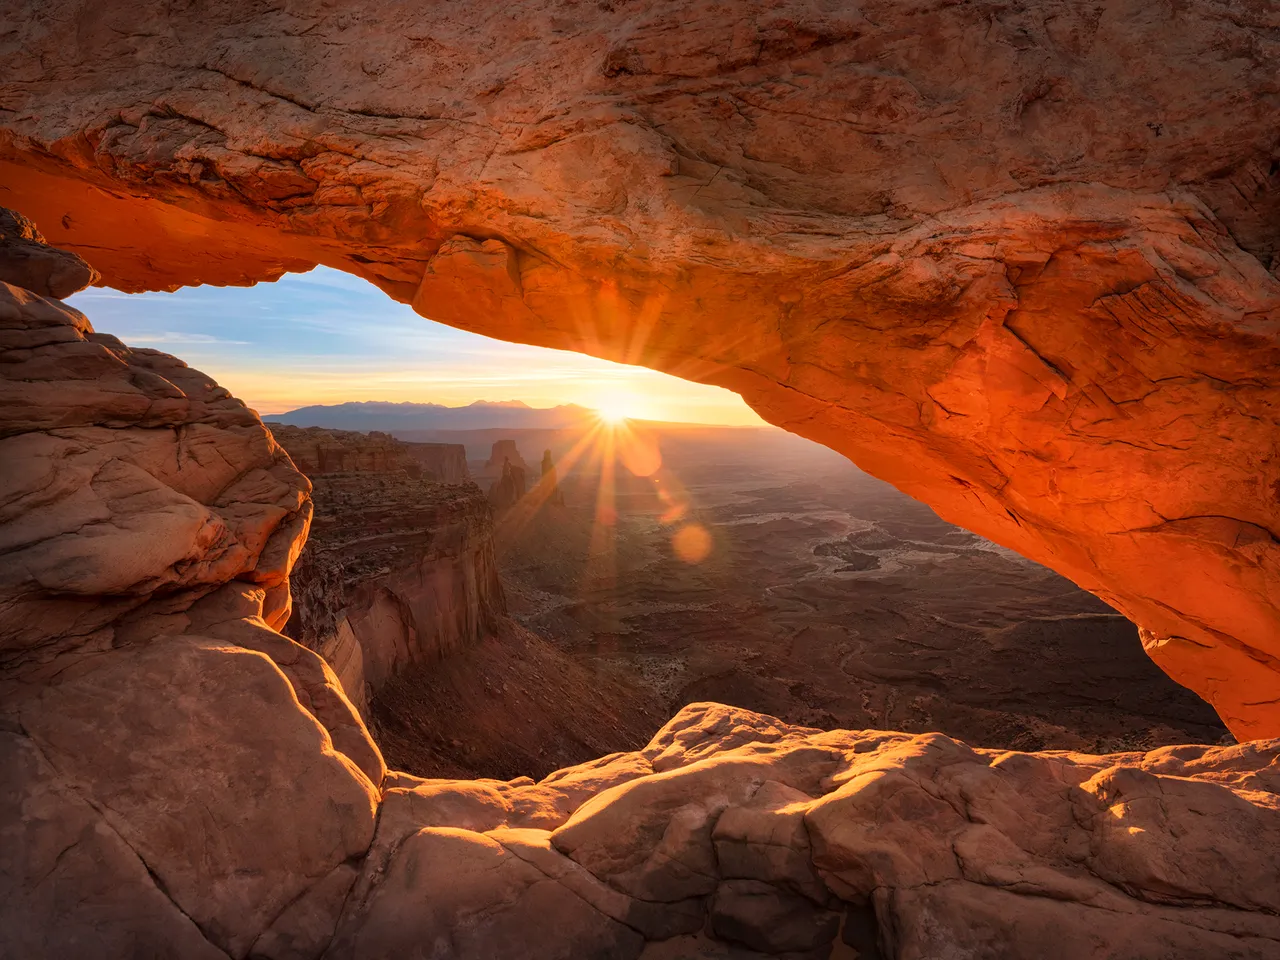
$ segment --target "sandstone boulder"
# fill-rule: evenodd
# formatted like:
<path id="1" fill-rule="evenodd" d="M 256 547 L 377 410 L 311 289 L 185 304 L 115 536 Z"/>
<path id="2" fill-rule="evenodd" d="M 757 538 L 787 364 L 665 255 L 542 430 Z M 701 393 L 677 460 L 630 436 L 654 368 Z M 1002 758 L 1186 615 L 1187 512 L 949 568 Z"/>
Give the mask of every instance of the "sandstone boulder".
<path id="1" fill-rule="evenodd" d="M 0 955 L 30 957 L 172 957 L 315 956 L 332 936 L 334 921 L 370 842 L 385 769 L 380 753 L 331 671 L 319 657 L 270 629 L 289 617 L 288 576 L 310 521 L 309 486 L 251 411 L 208 378 L 158 351 L 133 350 L 95 331 L 78 310 L 0 282 L 0 582 L 0 749 L 3 753 Z"/>
<path id="2" fill-rule="evenodd" d="M 90 799 L 112 830 L 142 861 L 158 886 L 214 945 L 240 957 L 287 906 L 348 859 L 362 856 L 372 840 L 378 790 L 344 755 L 336 752 L 325 729 L 298 704 L 288 680 L 268 657 L 212 640 L 163 637 L 92 660 L 24 703 L 19 716 L 23 731 L 73 793 Z M 56 913 L 27 920 L 57 930 Z"/>
<path id="3" fill-rule="evenodd" d="M 1280 877 L 1270 855 L 1280 823 L 1280 741 L 1232 747 L 1191 746 L 1101 757 L 1061 752 L 1041 755 L 974 749 L 939 735 L 793 729 L 775 719 L 709 703 L 682 709 L 643 751 L 556 773 L 540 783 L 425 781 L 388 792 L 373 851 L 345 911 L 333 957 L 372 948 L 423 956 L 433 930 L 442 955 L 559 957 L 567 942 L 584 955 L 660 957 L 827 957 L 847 945 L 863 955 L 927 960 L 961 948 L 976 956 L 1079 958 L 1096 956 L 1269 958 L 1280 954 L 1280 922 L 1270 901 Z M 558 828 L 564 809 L 546 792 L 541 810 L 530 802 L 559 783 L 582 782 L 612 770 Z M 666 773 L 645 772 L 643 756 L 663 754 L 673 763 Z M 517 942 L 511 939 L 518 923 L 549 932 Z M 1210 835 L 1221 843 L 1216 859 L 1205 844 Z M 545 910 L 540 927 L 527 910 Z M 606 918 L 640 934 L 628 937 Z M 1255 837 L 1254 853 L 1240 844 Z"/>
<path id="4" fill-rule="evenodd" d="M 6 283 L 0 286 L 0 461 L 0 503 L 4 503 L 0 600 L 6 610 L 0 645 L 8 669 L 0 683 L 41 675 L 63 653 L 101 650 L 120 640 L 132 623 L 178 615 L 197 599 L 234 580 L 269 592 L 276 623 L 287 617 L 287 574 L 304 541 L 311 516 L 309 486 L 249 409 L 210 379 L 157 350 L 131 349 L 112 336 L 98 334 L 80 312 Z"/>

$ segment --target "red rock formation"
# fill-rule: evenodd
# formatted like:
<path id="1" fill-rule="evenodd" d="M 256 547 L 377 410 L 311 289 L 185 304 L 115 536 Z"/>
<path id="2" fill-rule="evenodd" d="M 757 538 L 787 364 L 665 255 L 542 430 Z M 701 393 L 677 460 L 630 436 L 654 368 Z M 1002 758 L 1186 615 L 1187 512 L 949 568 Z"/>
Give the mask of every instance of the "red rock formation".
<path id="1" fill-rule="evenodd" d="M 559 488 L 557 470 L 550 449 L 545 449 L 542 457 L 539 484 L 539 501 L 551 505 L 564 506 L 563 492 Z"/>
<path id="2" fill-rule="evenodd" d="M 461 483 L 469 479 L 464 446 L 460 444 L 420 443 L 402 441 L 378 430 L 366 433 L 314 427 L 304 428 L 274 423 L 269 425 L 274 437 L 287 451 L 297 466 L 309 476 L 338 473 L 363 473 L 390 474 L 399 472 L 414 478 L 446 483 Z"/>
<path id="3" fill-rule="evenodd" d="M 296 611 L 283 632 L 326 658 L 363 714 L 371 698 L 391 676 L 411 666 L 427 664 L 476 644 L 493 630 L 506 609 L 494 554 L 492 514 L 487 500 L 476 486 L 442 485 L 398 475 L 379 477 L 348 475 L 314 477 L 316 512 L 311 537 L 291 578 Z"/>
<path id="4" fill-rule="evenodd" d="M 515 439 L 504 439 L 493 442 L 491 449 L 491 455 L 485 465 L 486 472 L 501 473 L 504 468 L 504 464 L 508 462 L 514 467 L 526 470 L 528 465 L 519 451 Z"/>
<path id="5" fill-rule="evenodd" d="M 545 0 L 499 12 L 487 5 L 304 5 L 129 9 L 50 0 L 19 21 L 5 39 L 6 73 L 0 85 L 0 199 L 31 215 L 57 244 L 91 253 L 106 282 L 130 290 L 265 280 L 321 262 L 361 275 L 429 317 L 492 335 L 637 362 L 739 391 L 767 420 L 832 446 L 956 522 L 1054 567 L 1141 624 L 1149 652 L 1172 676 L 1206 696 L 1240 738 L 1280 733 L 1280 462 L 1275 458 L 1280 285 L 1269 270 L 1280 241 L 1274 119 L 1278 59 L 1269 9 L 1196 0 L 1166 8 L 1048 0 L 1018 7 L 889 0 L 837 8 L 811 0 L 728 6 L 696 0 L 676 8 L 654 1 L 567 7 Z"/>
<path id="6" fill-rule="evenodd" d="M 514 506 L 526 493 L 526 478 L 524 466 L 514 466 L 509 459 L 503 459 L 501 474 L 489 487 L 488 498 L 495 512 L 502 513 Z"/>
<path id="7" fill-rule="evenodd" d="M 466 447 L 461 444 L 413 442 L 404 441 L 406 448 L 406 454 L 417 463 L 422 473 L 423 478 L 449 484 L 464 483 L 470 479 L 466 456 Z"/>
<path id="8" fill-rule="evenodd" d="M 4 247 L 5 255 L 0 262 L 0 280 L 45 296 L 63 298 L 101 279 L 99 274 L 82 259 L 73 253 L 50 246 L 29 219 L 11 210 L 0 210 L 0 244 Z"/>
<path id="9" fill-rule="evenodd" d="M 1280 844 L 1275 742 L 1227 748 L 1183 747 L 1102 757 L 1063 753 L 1050 756 L 975 750 L 941 735 L 808 730 L 714 703 L 687 706 L 642 749 L 556 772 L 541 781 L 464 783 L 391 775 L 364 873 L 351 891 L 329 955 L 360 958 L 406 955 L 449 930 L 452 955 L 473 958 L 518 955 L 604 958 L 851 955 L 923 960 L 953 955 L 1060 959 L 1102 956 L 1269 958 L 1280 950 L 1276 869 L 1256 856 L 1257 845 Z"/>
<path id="10" fill-rule="evenodd" d="M 386 765 L 325 661 L 270 629 L 289 617 L 288 573 L 306 537 L 311 511 L 308 484 L 250 410 L 205 376 L 154 350 L 134 350 L 94 329 L 79 311 L 0 282 L 0 531 L 0 907 L 0 955 L 28 957 L 245 956 L 261 937 L 279 936 L 338 904 L 356 876 L 348 861 L 363 856 L 371 840 Z"/>
<path id="11" fill-rule="evenodd" d="M 727 944 L 773 955 L 831 955 L 836 936 L 860 954 L 923 960 L 950 950 L 1077 960 L 1085 956 L 1274 958 L 1280 951 L 1280 884 L 1272 852 L 1280 845 L 1280 740 L 1222 748 L 1191 746 L 1101 757 L 974 750 L 940 735 L 808 730 L 712 703 L 688 706 L 644 748 L 557 771 L 539 782 L 426 780 L 389 771 L 324 659 L 268 627 L 286 613 L 287 577 L 307 532 L 308 485 L 250 410 L 178 360 L 97 334 L 76 310 L 0 283 L 0 506 L 0 914 L 0 957 L 375 958 L 445 953 L 463 960 L 508 956 L 634 960 L 645 954 L 724 956 Z"/>
<path id="12" fill-rule="evenodd" d="M 269 424 L 272 435 L 285 449 L 297 467 L 309 477 L 335 473 L 364 473 L 387 474 L 395 471 L 417 475 L 416 465 L 405 455 L 404 444 L 388 434 L 376 431 L 365 433 L 314 428 L 301 428 L 283 424 Z"/>

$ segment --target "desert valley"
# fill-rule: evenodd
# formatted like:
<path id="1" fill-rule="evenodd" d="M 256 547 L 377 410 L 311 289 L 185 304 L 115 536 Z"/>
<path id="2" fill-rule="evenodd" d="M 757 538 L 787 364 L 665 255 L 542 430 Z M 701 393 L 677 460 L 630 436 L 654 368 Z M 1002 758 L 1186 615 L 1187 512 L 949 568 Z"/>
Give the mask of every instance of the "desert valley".
<path id="1" fill-rule="evenodd" d="M 6 21 L 0 77 L 0 960 L 1219 960 L 1280 960 L 1280 150 L 1275 121 L 1280 22 L 1266 3 L 991 3 L 654 0 L 611 2 L 134 5 L 47 0 Z"/>
<path id="2" fill-rule="evenodd" d="M 605 753 L 641 747 L 680 707 L 701 701 L 725 702 L 807 727 L 936 731 L 989 747 L 1110 752 L 1188 742 L 1231 742 L 1209 706 L 1162 675 L 1143 653 L 1134 626 L 1097 599 L 1034 563 L 953 526 L 826 449 L 776 430 L 635 422 L 605 425 L 590 411 L 572 411 L 554 428 L 421 429 L 365 408 L 373 433 L 287 425 L 287 421 L 350 421 L 351 406 L 275 416 L 269 427 L 315 484 L 312 534 L 292 577 L 295 611 L 284 632 L 325 655 L 371 722 L 384 752 L 400 768 L 424 776 L 542 775 Z M 345 674 L 335 621 L 342 610 L 363 643 L 359 674 Z M 441 593 L 439 581 L 421 573 L 425 564 L 466 564 L 467 588 Z M 500 452 L 528 476 L 519 500 L 502 502 Z M 539 486 L 538 449 L 557 461 L 557 497 Z M 332 596 L 333 571 L 317 569 L 316 557 L 340 565 L 351 586 Z M 690 529 L 705 538 L 704 556 L 679 550 Z"/>

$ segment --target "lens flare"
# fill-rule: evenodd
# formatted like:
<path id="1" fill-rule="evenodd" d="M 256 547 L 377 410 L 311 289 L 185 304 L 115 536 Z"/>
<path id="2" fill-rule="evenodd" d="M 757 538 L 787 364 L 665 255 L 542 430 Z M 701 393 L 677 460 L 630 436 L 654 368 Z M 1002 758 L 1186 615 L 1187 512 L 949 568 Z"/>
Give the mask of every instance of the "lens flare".
<path id="1" fill-rule="evenodd" d="M 618 456 L 624 467 L 637 477 L 649 477 L 656 473 L 662 465 L 662 458 L 659 446 L 655 438 L 646 431 L 637 430 L 625 423 L 619 427 L 616 442 Z"/>
<path id="2" fill-rule="evenodd" d="M 672 542 L 673 548 L 677 556 L 683 561 L 690 564 L 700 563 L 710 555 L 712 547 L 712 539 L 710 533 L 702 525 L 695 523 L 689 523 L 679 529 L 673 537 Z"/>

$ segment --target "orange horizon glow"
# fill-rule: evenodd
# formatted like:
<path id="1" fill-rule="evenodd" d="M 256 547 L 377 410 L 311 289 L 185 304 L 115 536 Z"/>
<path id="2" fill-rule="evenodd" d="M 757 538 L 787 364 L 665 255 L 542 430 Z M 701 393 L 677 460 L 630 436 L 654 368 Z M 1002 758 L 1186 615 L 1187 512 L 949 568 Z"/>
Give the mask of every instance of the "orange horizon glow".
<path id="1" fill-rule="evenodd" d="M 761 426 L 766 423 L 734 392 L 636 365 L 599 359 L 605 353 L 587 316 L 579 317 L 581 352 L 538 347 L 494 339 L 432 322 L 359 278 L 325 267 L 249 287 L 189 287 L 170 293 L 128 294 L 96 286 L 74 295 L 67 301 L 85 312 L 98 330 L 116 335 L 126 344 L 169 352 L 209 376 L 262 415 L 277 415 L 300 407 L 363 401 L 436 403 L 458 408 L 479 400 L 520 400 L 537 409 L 572 404 L 597 410 L 608 420 L 634 419 L 732 426 Z M 640 361 L 658 304 L 651 304 L 634 326 L 622 358 Z"/>

